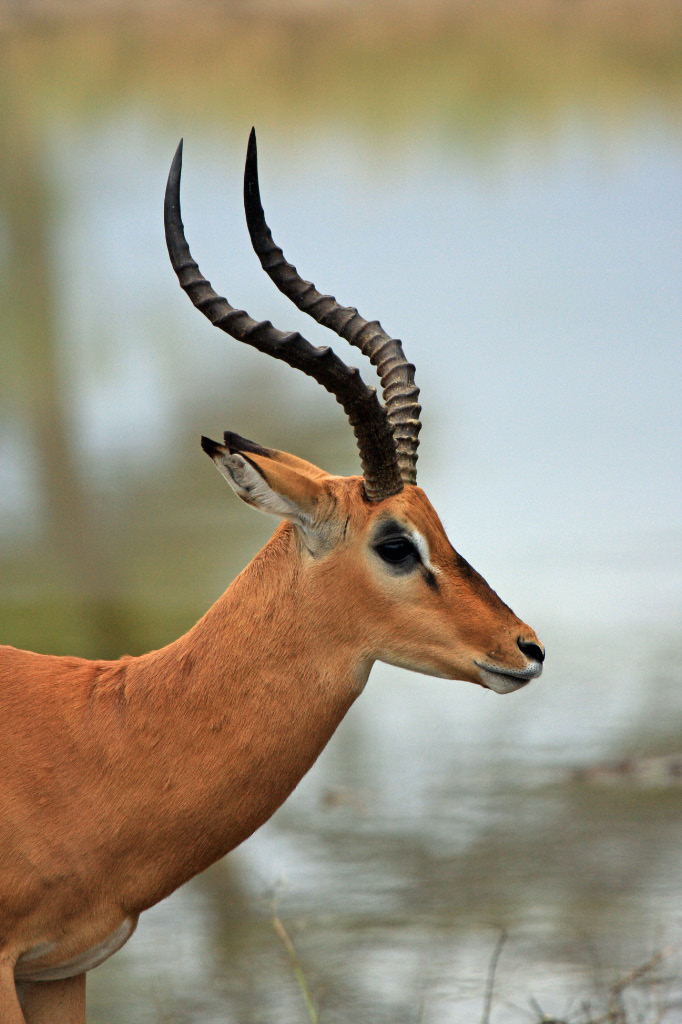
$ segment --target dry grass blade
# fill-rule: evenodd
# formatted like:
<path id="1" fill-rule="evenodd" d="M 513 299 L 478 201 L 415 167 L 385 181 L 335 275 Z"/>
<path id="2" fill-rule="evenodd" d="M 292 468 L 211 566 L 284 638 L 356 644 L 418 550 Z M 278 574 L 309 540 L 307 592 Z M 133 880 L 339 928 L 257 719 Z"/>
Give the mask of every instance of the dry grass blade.
<path id="1" fill-rule="evenodd" d="M 489 1024 L 490 1017 L 490 1013 L 494 991 L 495 975 L 499 959 L 507 939 L 507 932 L 503 927 L 491 957 L 486 984 L 483 1016 L 482 1017 L 482 1024 Z"/>
<path id="2" fill-rule="evenodd" d="M 580 1008 L 580 1016 L 555 1017 L 546 1013 L 532 995 L 528 1000 L 536 1024 L 577 1024 L 578 1020 L 586 1024 L 661 1024 L 665 1019 L 680 1020 L 679 1016 L 669 1017 L 670 1011 L 679 1005 L 679 995 L 673 1003 L 664 1001 L 660 988 L 663 979 L 653 973 L 663 962 L 680 951 L 678 947 L 670 946 L 657 951 L 649 960 L 625 973 L 605 990 L 607 1006 L 604 1012 L 593 1013 L 590 1004 L 585 1001 Z M 492 999 L 495 969 L 505 938 L 502 934 L 491 959 L 486 990 L 486 1007 L 482 1024 L 489 1024 L 488 1016 Z M 630 1005 L 624 997 L 629 989 L 633 988 L 643 981 L 642 999 L 649 999 L 649 1004 Z M 504 1003 L 508 1007 L 518 1013 L 527 1013 L 522 1008 L 512 1003 Z"/>
<path id="3" fill-rule="evenodd" d="M 650 960 L 626 973 L 611 986 L 609 1011 L 597 1024 L 603 1021 L 609 1024 L 627 1024 L 627 1014 L 622 994 L 629 988 L 648 975 L 666 959 L 671 956 L 674 950 L 671 946 L 659 951 L 652 956 Z"/>
<path id="4" fill-rule="evenodd" d="M 621 992 L 626 988 L 635 983 L 641 978 L 652 971 L 672 955 L 676 951 L 674 947 L 670 946 L 659 951 L 651 957 L 649 961 L 630 971 L 618 980 L 612 987 L 613 992 Z"/>
<path id="5" fill-rule="evenodd" d="M 274 930 L 282 942 L 290 959 L 293 972 L 305 1003 L 310 1024 L 319 1024 L 319 1015 L 312 999 L 308 985 L 293 942 L 277 913 L 274 904 L 272 910 L 272 922 Z"/>

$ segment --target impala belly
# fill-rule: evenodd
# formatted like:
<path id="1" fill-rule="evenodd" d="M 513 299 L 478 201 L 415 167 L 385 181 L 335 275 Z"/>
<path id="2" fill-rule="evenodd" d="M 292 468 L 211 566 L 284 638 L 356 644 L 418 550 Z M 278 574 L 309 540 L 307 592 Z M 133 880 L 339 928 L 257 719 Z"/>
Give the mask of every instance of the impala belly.
<path id="1" fill-rule="evenodd" d="M 59 944 L 55 942 L 40 943 L 25 952 L 18 958 L 15 968 L 15 977 L 17 981 L 47 981 L 60 980 L 81 974 L 97 966 L 121 948 L 133 934 L 137 924 L 137 916 L 125 918 L 118 927 L 101 941 L 74 956 L 62 960 L 58 960 Z M 69 946 L 73 946 L 73 936 L 68 935 Z"/>

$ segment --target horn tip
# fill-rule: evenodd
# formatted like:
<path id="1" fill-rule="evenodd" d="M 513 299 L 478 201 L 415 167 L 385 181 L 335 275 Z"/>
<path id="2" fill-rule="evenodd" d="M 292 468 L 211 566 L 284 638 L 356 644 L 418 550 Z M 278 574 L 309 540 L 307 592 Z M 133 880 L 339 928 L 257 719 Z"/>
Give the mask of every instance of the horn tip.
<path id="1" fill-rule="evenodd" d="M 249 137 L 244 170 L 244 200 L 247 217 L 247 223 L 251 233 L 251 217 L 263 217 L 258 178 L 258 163 L 255 127 L 252 127 Z"/>
<path id="2" fill-rule="evenodd" d="M 177 147 L 172 160 L 169 172 L 167 184 L 167 197 L 174 189 L 178 188 L 182 169 L 183 139 L 181 139 Z"/>

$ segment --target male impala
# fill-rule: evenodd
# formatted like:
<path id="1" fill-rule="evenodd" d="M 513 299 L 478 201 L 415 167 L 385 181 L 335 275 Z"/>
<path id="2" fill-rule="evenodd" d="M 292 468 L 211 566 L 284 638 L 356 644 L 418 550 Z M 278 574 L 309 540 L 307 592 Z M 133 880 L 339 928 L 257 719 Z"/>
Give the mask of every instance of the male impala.
<path id="1" fill-rule="evenodd" d="M 185 240 L 179 205 L 181 146 L 171 166 L 165 201 L 166 238 L 173 268 L 194 305 L 225 332 L 311 375 L 341 403 L 356 434 L 363 476 L 336 477 L 297 457 L 226 432 L 223 444 L 204 438 L 201 445 L 242 501 L 282 519 L 271 540 L 189 633 L 163 649 L 138 657 L 106 662 L 40 655 L 5 646 L 0 649 L 0 1024 L 84 1024 L 86 973 L 120 948 L 132 935 L 139 915 L 243 841 L 274 813 L 314 762 L 366 682 L 375 660 L 446 678 L 468 680 L 501 693 L 513 692 L 540 674 L 545 651 L 533 631 L 510 610 L 449 543 L 437 515 L 415 480 L 420 410 L 413 366 L 406 361 L 400 342 L 300 278 L 273 241 L 260 204 L 254 133 L 247 154 L 244 194 L 247 220 L 253 246 L 272 281 L 300 308 L 365 352 L 379 372 L 385 402 L 328 348 L 314 348 L 298 333 L 287 334 L 232 307 L 201 275 Z"/>

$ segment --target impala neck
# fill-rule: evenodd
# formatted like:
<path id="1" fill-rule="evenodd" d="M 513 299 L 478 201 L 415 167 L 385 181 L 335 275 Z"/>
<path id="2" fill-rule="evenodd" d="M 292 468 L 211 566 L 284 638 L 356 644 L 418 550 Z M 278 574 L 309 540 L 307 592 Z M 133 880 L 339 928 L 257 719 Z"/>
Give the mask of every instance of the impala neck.
<path id="1" fill-rule="evenodd" d="M 126 681 L 132 738 L 128 785 L 145 835 L 135 837 L 134 873 L 151 874 L 141 903 L 149 905 L 241 842 L 271 815 L 308 771 L 366 682 L 371 663 L 341 639 L 334 640 L 325 629 L 325 608 L 319 606 L 319 593 L 309 594 L 294 528 L 285 524 L 192 630 L 165 649 L 128 662 Z"/>

